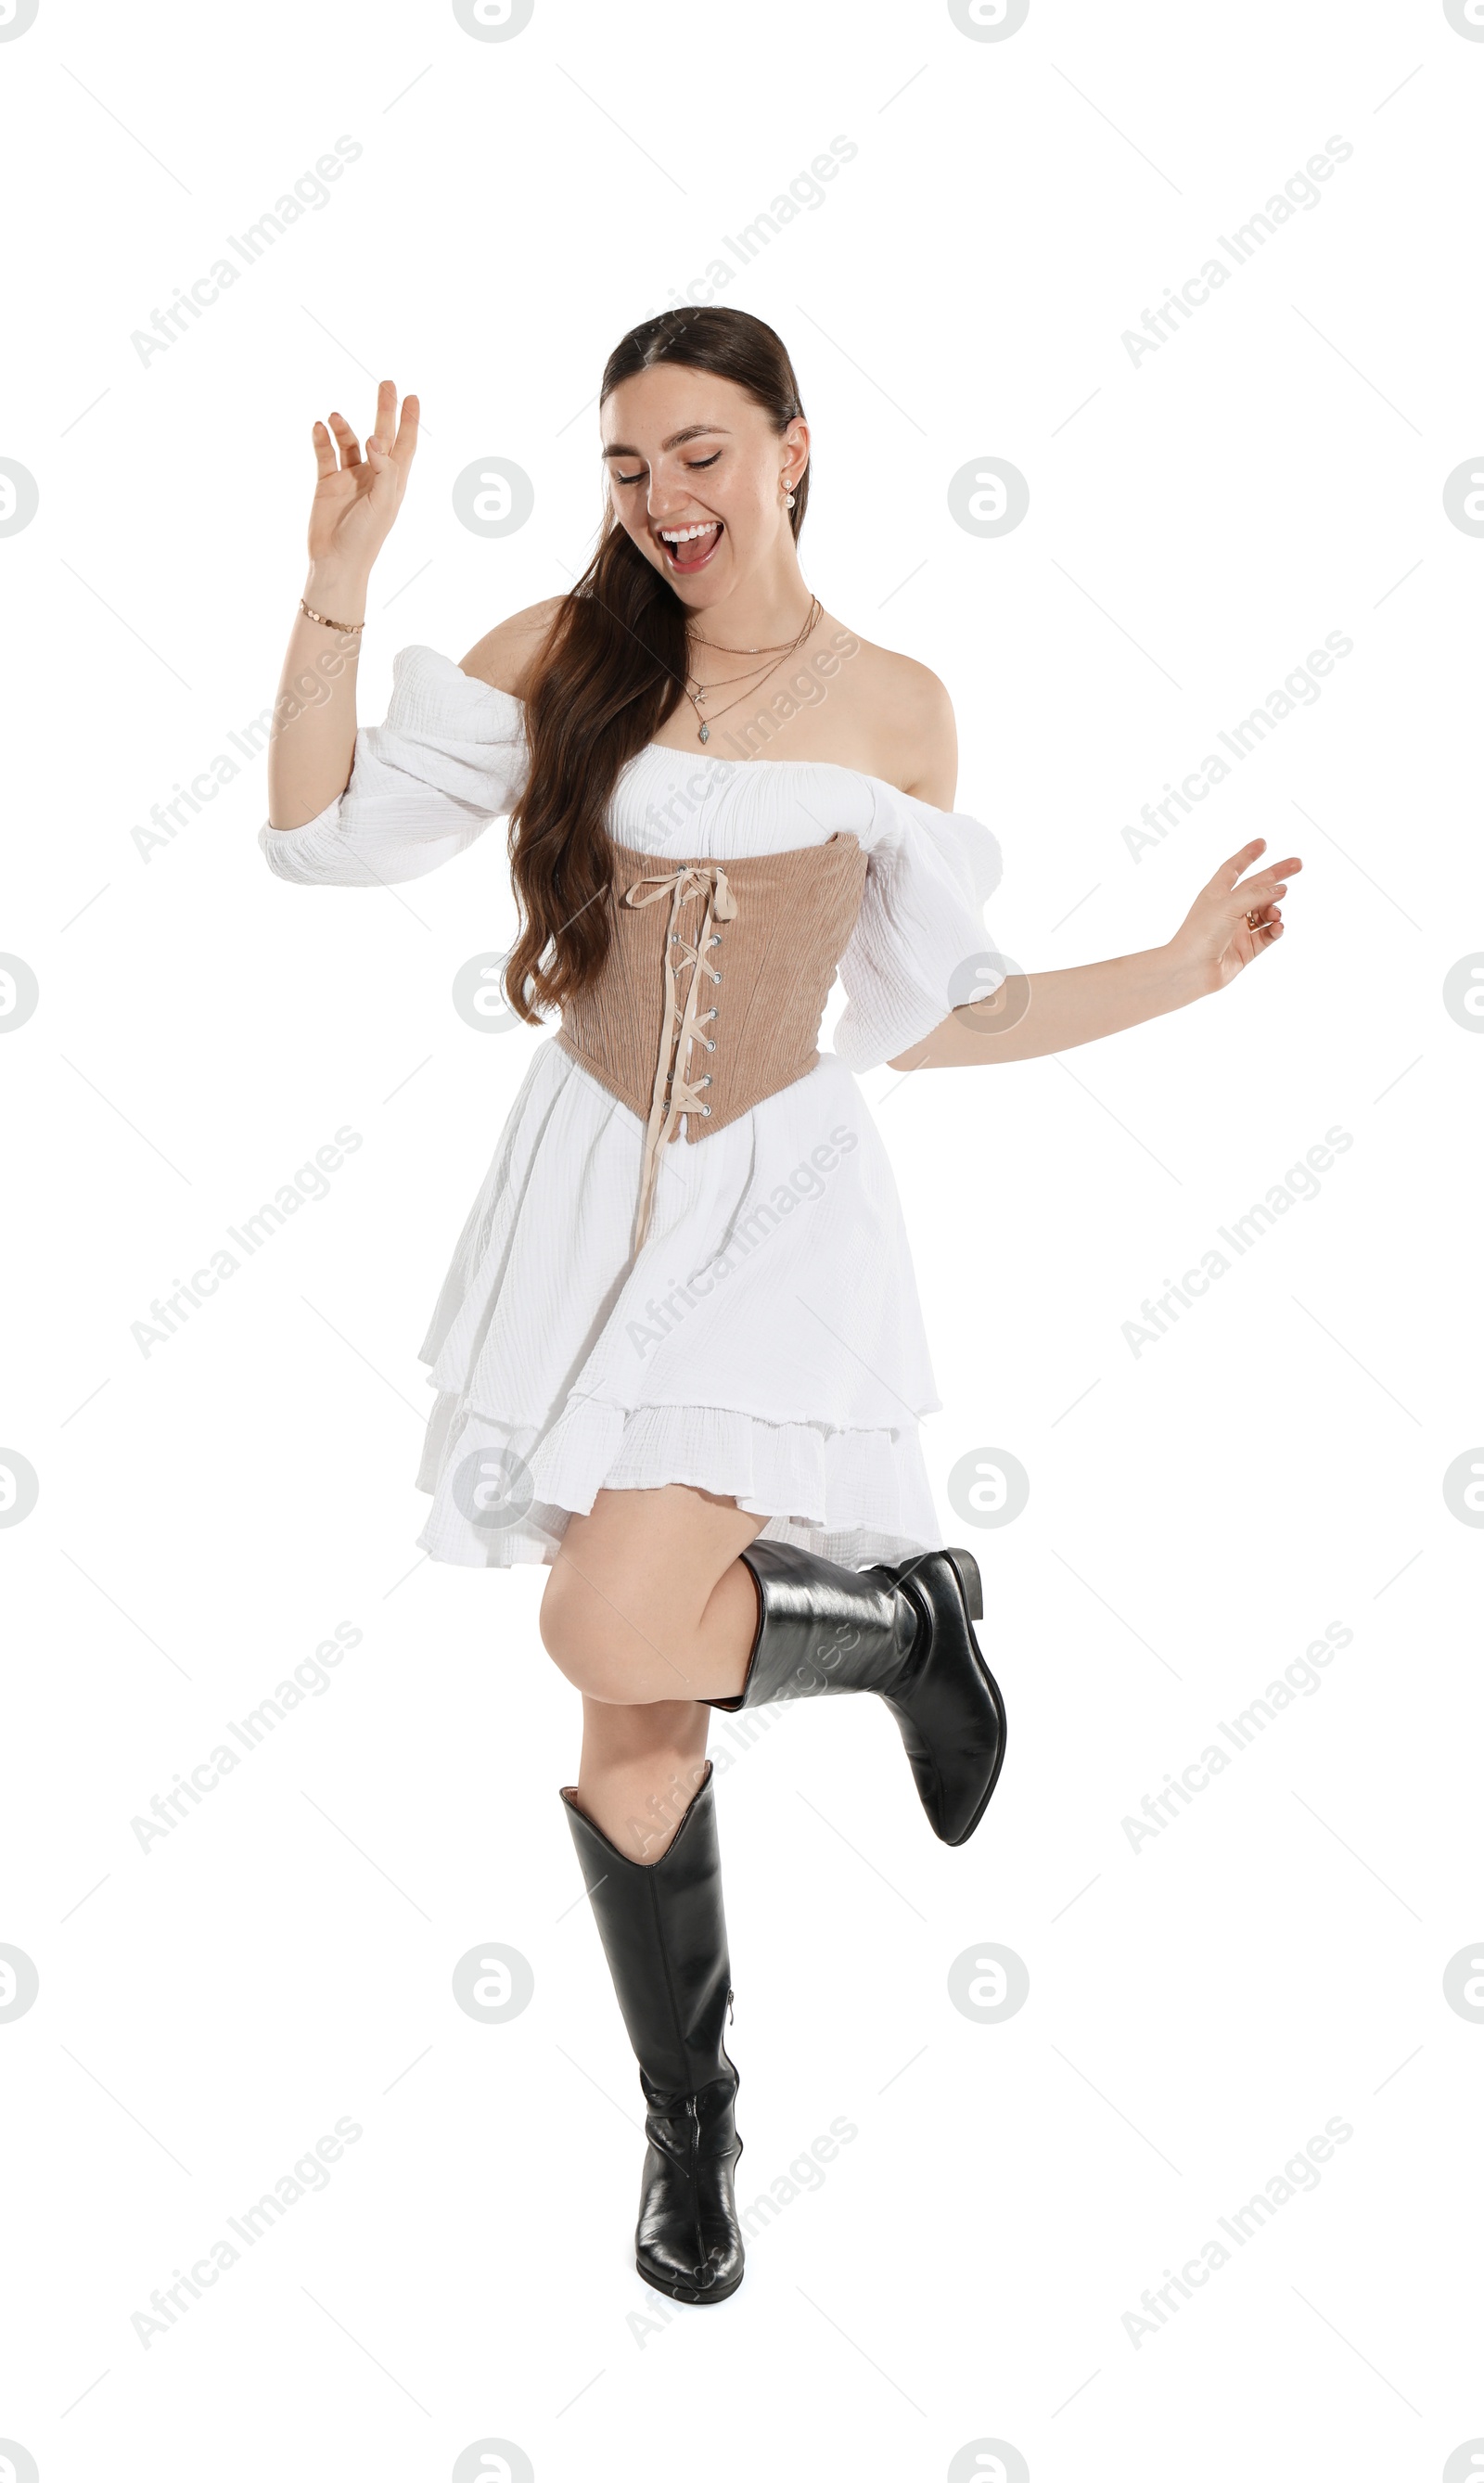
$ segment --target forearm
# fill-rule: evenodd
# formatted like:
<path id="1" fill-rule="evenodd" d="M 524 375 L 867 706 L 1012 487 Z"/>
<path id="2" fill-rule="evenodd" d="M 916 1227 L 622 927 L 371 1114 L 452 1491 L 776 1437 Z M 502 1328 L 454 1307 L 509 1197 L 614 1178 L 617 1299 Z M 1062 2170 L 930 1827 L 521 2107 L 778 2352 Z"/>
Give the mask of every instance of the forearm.
<path id="1" fill-rule="evenodd" d="M 357 729 L 357 675 L 360 637 L 311 621 L 300 610 L 296 615 L 284 659 L 268 747 L 268 794 L 270 821 L 275 829 L 294 829 L 318 815 L 344 790 L 354 762 Z M 302 595 L 312 609 L 339 622 L 357 622 L 364 618 L 367 581 L 359 572 L 311 565 Z"/>
<path id="2" fill-rule="evenodd" d="M 1179 1008 L 1216 986 L 1203 965 L 1181 961 L 1168 946 L 1066 970 L 1009 976 L 988 1000 L 958 1007 L 917 1044 L 888 1064 L 898 1069 L 960 1066 L 1031 1058 L 1059 1053 Z"/>

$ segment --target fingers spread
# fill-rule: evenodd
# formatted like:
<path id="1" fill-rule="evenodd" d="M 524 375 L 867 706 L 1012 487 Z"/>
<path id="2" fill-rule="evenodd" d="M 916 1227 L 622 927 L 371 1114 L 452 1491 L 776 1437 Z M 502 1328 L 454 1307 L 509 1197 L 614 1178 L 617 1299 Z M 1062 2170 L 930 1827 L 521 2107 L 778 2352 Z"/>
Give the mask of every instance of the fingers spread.
<path id="1" fill-rule="evenodd" d="M 410 393 L 403 401 L 397 432 L 390 453 L 401 462 L 409 462 L 414 453 L 417 443 L 420 416 L 420 403 L 416 393 Z"/>
<path id="2" fill-rule="evenodd" d="M 1221 864 L 1213 875 L 1211 885 L 1231 889 L 1242 872 L 1264 848 L 1266 841 L 1260 837 L 1252 841 Z"/>
<path id="3" fill-rule="evenodd" d="M 371 436 L 384 454 L 389 451 L 392 440 L 396 409 L 396 390 L 394 382 L 384 380 L 379 385 L 376 416 Z"/>
<path id="4" fill-rule="evenodd" d="M 361 463 L 360 451 L 356 436 L 342 414 L 333 412 L 328 419 L 340 451 L 342 467 L 358 466 Z"/>
<path id="5" fill-rule="evenodd" d="M 1218 868 L 1211 884 L 1241 894 L 1236 885 L 1241 873 L 1261 850 L 1265 841 L 1259 839 L 1232 857 Z M 1253 887 L 1271 885 L 1299 871 L 1303 867 L 1301 859 L 1295 855 L 1268 866 L 1246 884 Z"/>
<path id="6" fill-rule="evenodd" d="M 1303 868 L 1301 862 L 1295 857 L 1274 866 L 1240 884 L 1232 892 L 1234 901 L 1252 903 L 1259 895 L 1267 896 L 1285 889 L 1288 877 Z"/>

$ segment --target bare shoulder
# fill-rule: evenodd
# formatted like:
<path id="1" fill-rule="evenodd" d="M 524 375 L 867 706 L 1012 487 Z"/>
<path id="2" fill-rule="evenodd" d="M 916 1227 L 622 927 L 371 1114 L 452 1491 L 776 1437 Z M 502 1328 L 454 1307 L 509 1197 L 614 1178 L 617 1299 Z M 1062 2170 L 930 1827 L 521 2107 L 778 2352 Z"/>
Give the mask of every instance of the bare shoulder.
<path id="1" fill-rule="evenodd" d="M 460 668 L 471 677 L 517 697 L 524 698 L 530 669 L 565 599 L 560 596 L 548 598 L 511 616 L 488 632 L 461 660 Z"/>
<path id="2" fill-rule="evenodd" d="M 874 772 L 916 797 L 944 810 L 952 809 L 957 781 L 957 734 L 953 705 L 945 684 L 928 666 L 901 653 L 859 639 L 859 655 L 849 666 L 881 760 Z"/>

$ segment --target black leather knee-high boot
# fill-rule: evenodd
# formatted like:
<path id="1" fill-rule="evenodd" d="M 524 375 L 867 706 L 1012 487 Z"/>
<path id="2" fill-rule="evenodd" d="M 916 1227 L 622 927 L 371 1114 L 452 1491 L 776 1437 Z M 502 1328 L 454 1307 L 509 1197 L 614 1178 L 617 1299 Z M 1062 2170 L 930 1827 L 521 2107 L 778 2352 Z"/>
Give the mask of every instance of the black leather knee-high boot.
<path id="1" fill-rule="evenodd" d="M 639 2065 L 647 2110 L 647 2147 L 636 2241 L 636 2270 L 648 2283 L 680 2302 L 702 2304 L 725 2300 L 742 2282 L 744 2253 L 733 2195 L 734 2167 L 741 2150 L 732 2110 L 739 2077 L 724 2047 L 723 2033 L 731 1993 L 710 1763 L 667 1850 L 650 1865 L 631 1861 L 577 1805 L 574 1787 L 561 1790 L 625 2027 Z"/>
<path id="2" fill-rule="evenodd" d="M 960 1547 L 919 1555 L 903 1563 L 850 1570 L 782 1541 L 757 1538 L 739 1556 L 754 1575 L 758 1600 L 757 1628 L 741 1695 L 703 1702 L 729 1710 L 823 1695 L 870 1692 L 882 1697 L 896 1719 L 928 1820 L 943 1842 L 962 1845 L 976 1828 L 997 1780 L 1006 1745 L 1004 1701 L 978 1647 L 971 1623 L 983 1614 L 981 1578 L 973 1556 Z"/>

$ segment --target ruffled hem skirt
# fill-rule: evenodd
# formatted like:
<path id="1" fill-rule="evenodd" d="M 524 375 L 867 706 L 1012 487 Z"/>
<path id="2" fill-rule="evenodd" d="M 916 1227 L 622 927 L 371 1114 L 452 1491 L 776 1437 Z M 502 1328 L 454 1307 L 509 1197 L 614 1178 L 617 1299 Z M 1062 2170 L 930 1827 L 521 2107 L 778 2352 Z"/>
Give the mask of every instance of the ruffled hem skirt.
<path id="1" fill-rule="evenodd" d="M 636 1259 L 628 1247 L 642 1164 L 643 1124 L 549 1038 L 537 1049 L 464 1230 L 421 1351 L 435 1398 L 416 1483 L 434 1502 L 417 1543 L 442 1563 L 490 1568 L 555 1560 L 570 1514 L 589 1512 L 598 1490 L 683 1483 L 729 1497 L 766 1521 L 760 1532 L 848 1566 L 905 1559 L 941 1539 L 916 1426 L 938 1403 L 891 1167 L 853 1077 L 835 1056 L 711 1136 L 664 1148 L 648 1240 Z"/>

